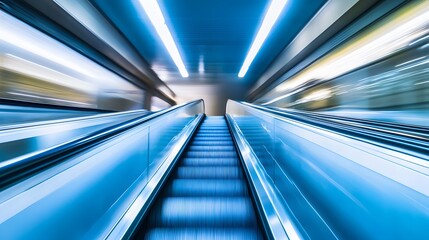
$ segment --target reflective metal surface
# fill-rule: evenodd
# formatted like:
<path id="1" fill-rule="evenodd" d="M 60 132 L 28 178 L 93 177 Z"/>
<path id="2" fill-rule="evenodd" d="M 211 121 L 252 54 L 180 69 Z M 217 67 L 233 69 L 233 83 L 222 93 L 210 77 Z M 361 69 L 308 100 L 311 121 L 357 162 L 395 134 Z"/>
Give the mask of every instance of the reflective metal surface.
<path id="1" fill-rule="evenodd" d="M 161 116 L 107 140 L 100 144 L 95 148 L 88 150 L 0 192 L 0 235 L 6 239 L 86 239 L 105 238 L 123 217 L 125 213 L 136 200 L 138 195 L 146 186 L 156 170 L 175 148 L 177 143 L 182 147 L 183 142 L 178 142 L 180 137 L 203 110 L 202 101 L 180 107 L 177 107 Z"/>
<path id="2" fill-rule="evenodd" d="M 290 210 L 295 218 L 294 223 L 299 228 L 303 238 L 328 239 L 424 239 L 429 237 L 426 227 L 429 223 L 429 191 L 427 187 L 429 183 L 429 163 L 423 159 L 345 136 L 314 126 L 272 114 L 235 102 L 229 101 L 228 112 L 242 133 L 254 154 L 273 184 L 284 208 Z"/>
<path id="3" fill-rule="evenodd" d="M 227 114 L 227 119 L 231 128 L 232 134 L 236 142 L 247 174 L 254 191 L 254 195 L 258 199 L 260 211 L 264 219 L 265 228 L 271 238 L 276 239 L 302 239 L 302 234 L 294 222 L 294 217 L 290 210 L 283 207 L 281 201 L 282 201 L 281 197 L 277 193 L 274 184 L 265 170 L 259 159 L 252 150 L 252 148 L 248 143 L 236 122 L 232 119 L 231 115 Z M 264 135 L 263 132 L 258 132 L 262 134 L 258 137 L 254 136 L 253 139 L 264 139 Z"/>
<path id="4" fill-rule="evenodd" d="M 37 107 L 20 106 L 12 105 L 6 105 L 0 104 L 0 131 L 10 124 L 18 124 L 29 123 L 37 121 L 43 121 L 59 119 L 78 117 L 100 114 L 100 112 L 94 111 L 65 110 L 61 109 L 57 109 Z"/>
<path id="5" fill-rule="evenodd" d="M 7 160 L 12 161 L 16 161 L 20 158 L 26 158 L 41 151 L 81 138 L 99 130 L 104 129 L 122 122 L 149 114 L 144 109 L 135 111 L 97 115 L 77 118 L 70 118 L 58 120 L 43 121 L 21 124 L 11 124 L 0 127 L 0 166 L 7 164 Z M 30 115 L 31 113 L 26 113 Z"/>

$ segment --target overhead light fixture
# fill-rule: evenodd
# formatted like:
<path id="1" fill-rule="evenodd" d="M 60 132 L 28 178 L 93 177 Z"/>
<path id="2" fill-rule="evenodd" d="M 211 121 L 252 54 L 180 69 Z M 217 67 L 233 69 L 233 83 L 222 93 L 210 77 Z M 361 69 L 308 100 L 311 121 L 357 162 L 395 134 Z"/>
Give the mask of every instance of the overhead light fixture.
<path id="1" fill-rule="evenodd" d="M 204 56 L 202 55 L 200 55 L 199 59 L 198 70 L 199 74 L 204 74 L 205 71 L 204 66 Z"/>
<path id="2" fill-rule="evenodd" d="M 156 0 L 139 0 L 149 18 L 152 24 L 155 28 L 162 41 L 180 72 L 183 77 L 188 77 L 189 75 L 185 67 L 179 52 L 171 34 L 165 22 L 165 20 L 161 10 Z"/>
<path id="3" fill-rule="evenodd" d="M 264 19 L 255 39 L 254 40 L 249 51 L 241 68 L 238 75 L 240 78 L 244 77 L 248 70 L 251 64 L 258 52 L 272 28 L 274 24 L 277 20 L 285 5 L 288 0 L 272 0 L 269 8 L 265 15 Z"/>

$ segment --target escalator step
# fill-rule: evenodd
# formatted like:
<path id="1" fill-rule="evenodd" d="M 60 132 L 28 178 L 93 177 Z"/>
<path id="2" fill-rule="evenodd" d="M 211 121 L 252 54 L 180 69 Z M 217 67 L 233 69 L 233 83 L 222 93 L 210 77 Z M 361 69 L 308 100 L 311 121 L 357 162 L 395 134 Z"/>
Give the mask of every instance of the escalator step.
<path id="1" fill-rule="evenodd" d="M 237 166 L 238 162 L 238 158 L 183 158 L 182 162 L 181 163 L 182 166 Z"/>
<path id="2" fill-rule="evenodd" d="M 228 134 L 217 135 L 207 134 L 202 134 L 198 135 L 198 134 L 194 137 L 196 138 L 213 139 L 218 139 L 218 140 L 226 138 L 231 139 L 231 136 Z"/>
<path id="3" fill-rule="evenodd" d="M 229 130 L 225 129 L 225 130 L 212 129 L 214 130 L 210 129 L 208 129 L 204 131 L 198 131 L 197 134 L 214 134 L 221 135 L 229 133 Z"/>
<path id="4" fill-rule="evenodd" d="M 211 141 L 195 140 L 190 143 L 195 146 L 201 146 L 210 145 L 214 145 Z M 216 141 L 216 146 L 225 146 L 233 145 L 232 139 L 228 140 Z"/>
<path id="5" fill-rule="evenodd" d="M 241 227 L 256 226 L 255 217 L 252 204 L 249 198 L 245 197 L 206 197 L 202 198 L 180 197 L 167 197 L 162 200 L 162 204 L 160 204 L 160 214 L 154 215 L 151 216 L 151 223 L 156 226 L 173 227 Z"/>
<path id="6" fill-rule="evenodd" d="M 237 157 L 237 153 L 233 151 L 187 151 L 184 156 L 184 157 L 189 158 L 213 158 L 211 157 L 220 158 L 226 158 Z"/>
<path id="7" fill-rule="evenodd" d="M 196 167 L 180 166 L 177 171 L 177 175 L 175 175 L 179 178 L 197 178 L 222 179 L 226 179 L 224 178 L 233 179 L 240 178 L 243 176 L 241 170 L 239 169 L 241 168 L 228 166 L 228 167 L 223 166 L 221 167 L 218 166 L 214 167 Z"/>
<path id="8" fill-rule="evenodd" d="M 229 132 L 228 128 L 224 127 L 226 128 L 202 128 L 197 132 L 200 133 L 211 133 L 218 132 L 220 133 Z"/>
<path id="9" fill-rule="evenodd" d="M 195 197 L 208 196 L 218 196 L 222 197 L 229 196 L 238 196 L 247 194 L 247 186 L 242 180 L 238 179 L 174 179 L 171 184 L 167 190 L 167 196 L 174 196 L 178 197 L 189 196 Z"/>
<path id="10" fill-rule="evenodd" d="M 198 136 L 210 136 L 219 137 L 226 136 L 230 137 L 230 135 L 228 131 L 221 131 L 223 132 L 216 131 L 212 131 L 210 132 L 199 132 L 195 135 Z"/>
<path id="11" fill-rule="evenodd" d="M 202 126 L 198 131 L 197 133 L 222 133 L 229 132 L 229 131 L 228 127 L 206 127 Z"/>
<path id="12" fill-rule="evenodd" d="M 263 239 L 260 233 L 254 229 L 250 228 L 154 228 L 149 231 L 146 236 L 146 239 L 153 240 L 163 239 L 176 240 L 196 239 L 215 240 L 227 239 L 234 240 L 252 240 Z"/>
<path id="13" fill-rule="evenodd" d="M 193 139 L 195 141 L 207 141 L 207 142 L 209 141 L 215 144 L 217 143 L 215 142 L 229 141 L 233 142 L 231 137 L 198 137 L 198 136 Z"/>
<path id="14" fill-rule="evenodd" d="M 233 152 L 235 151 L 235 147 L 233 145 L 229 146 L 221 146 L 213 145 L 210 145 L 206 146 L 190 146 L 189 149 L 191 151 L 229 151 Z"/>

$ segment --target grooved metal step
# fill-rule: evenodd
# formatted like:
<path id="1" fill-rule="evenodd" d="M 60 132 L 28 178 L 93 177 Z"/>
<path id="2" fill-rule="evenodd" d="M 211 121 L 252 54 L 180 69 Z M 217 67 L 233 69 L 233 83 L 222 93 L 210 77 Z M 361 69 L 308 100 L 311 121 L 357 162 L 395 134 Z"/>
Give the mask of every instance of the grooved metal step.
<path id="1" fill-rule="evenodd" d="M 200 141 L 213 142 L 210 144 L 217 144 L 218 141 L 230 141 L 232 144 L 232 139 L 229 137 L 198 137 L 198 136 L 193 139 L 196 141 Z"/>
<path id="2" fill-rule="evenodd" d="M 201 179 L 195 178 L 193 179 L 174 179 L 171 184 L 167 189 L 167 195 L 170 196 L 209 196 L 238 196 L 245 195 L 248 193 L 246 184 L 240 179 Z"/>
<path id="3" fill-rule="evenodd" d="M 201 140 L 194 140 L 192 143 L 193 146 L 204 146 L 213 145 L 213 143 L 211 142 L 209 142 Z M 232 140 L 225 140 L 221 141 L 217 141 L 216 143 L 216 146 L 229 146 L 233 145 L 233 144 Z"/>
<path id="4" fill-rule="evenodd" d="M 235 166 L 238 164 L 238 160 L 235 158 L 227 158 L 223 157 L 225 158 L 183 158 L 181 166 Z"/>
<path id="5" fill-rule="evenodd" d="M 189 147 L 189 151 L 235 151 L 235 147 L 233 145 L 229 146 L 222 146 L 212 145 L 209 145 L 205 146 L 191 146 Z"/>
<path id="6" fill-rule="evenodd" d="M 251 201 L 246 197 L 200 197 L 196 198 L 192 197 L 168 197 L 163 199 L 160 208 L 160 214 L 152 215 L 150 219 L 155 226 L 172 227 L 243 227 L 256 225 L 255 217 Z"/>
<path id="7" fill-rule="evenodd" d="M 237 157 L 237 156 L 236 152 L 232 151 L 187 151 L 184 156 L 190 158 L 224 158 Z"/>
<path id="8" fill-rule="evenodd" d="M 223 228 L 219 229 L 215 228 L 155 228 L 150 230 L 147 234 L 146 238 L 152 240 L 167 239 L 171 240 L 194 239 L 215 240 L 222 239 L 245 240 L 251 240 L 262 239 L 261 234 L 256 230 L 252 228 Z"/>
<path id="9" fill-rule="evenodd" d="M 243 176 L 240 168 L 235 166 L 222 166 L 208 167 L 202 166 L 196 167 L 180 166 L 178 168 L 176 176 L 179 178 L 222 178 L 220 179 L 229 178 L 239 178 Z"/>

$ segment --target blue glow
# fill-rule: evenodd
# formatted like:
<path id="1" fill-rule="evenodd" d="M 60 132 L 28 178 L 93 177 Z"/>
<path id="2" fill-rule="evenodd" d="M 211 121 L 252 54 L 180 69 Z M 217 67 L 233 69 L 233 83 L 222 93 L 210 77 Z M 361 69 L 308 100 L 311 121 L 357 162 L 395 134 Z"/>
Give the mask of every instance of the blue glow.
<path id="1" fill-rule="evenodd" d="M 285 5 L 288 0 L 272 0 L 269 8 L 265 15 L 263 22 L 259 30 L 255 39 L 252 44 L 250 49 L 240 70 L 238 75 L 240 78 L 244 77 L 258 52 L 272 28 L 274 24 L 277 20 Z"/>
<path id="2" fill-rule="evenodd" d="M 188 77 L 189 75 L 183 62 L 174 40 L 165 22 L 165 20 L 161 10 L 156 0 L 139 0 L 149 18 L 152 24 L 155 28 L 162 41 L 180 72 L 183 77 Z"/>

